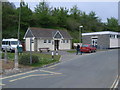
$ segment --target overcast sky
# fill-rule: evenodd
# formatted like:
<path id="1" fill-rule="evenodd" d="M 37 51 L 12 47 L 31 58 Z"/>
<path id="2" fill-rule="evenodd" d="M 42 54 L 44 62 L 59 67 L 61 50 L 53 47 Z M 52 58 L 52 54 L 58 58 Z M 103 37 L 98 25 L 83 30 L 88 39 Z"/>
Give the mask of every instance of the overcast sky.
<path id="1" fill-rule="evenodd" d="M 118 19 L 118 0 L 112 0 L 107 1 L 103 0 L 105 1 L 100 0 L 102 1 L 96 0 L 97 1 L 93 0 L 88 2 L 87 0 L 84 0 L 84 2 L 81 0 L 80 2 L 79 0 L 75 1 L 76 0 L 72 1 L 66 1 L 68 2 L 57 0 L 56 2 L 55 0 L 48 2 L 48 0 L 47 1 L 50 7 L 64 7 L 69 8 L 67 9 L 74 7 L 72 6 L 77 5 L 79 10 L 84 11 L 87 13 L 90 13 L 88 12 L 92 11 L 96 12 L 97 16 L 102 19 L 103 22 L 106 22 L 107 20 L 107 18 L 116 17 L 114 18 Z M 39 0 L 32 2 L 28 0 L 23 0 L 28 3 L 29 7 L 29 9 L 30 7 L 33 12 L 34 10 L 34 6 L 35 8 L 38 3 L 39 5 Z M 7 1 L 13 2 L 15 2 L 13 3 L 17 6 L 15 7 L 19 7 L 19 1 L 21 0 L 16 1 L 18 0 L 13 1 L 15 0 L 9 0 Z"/>

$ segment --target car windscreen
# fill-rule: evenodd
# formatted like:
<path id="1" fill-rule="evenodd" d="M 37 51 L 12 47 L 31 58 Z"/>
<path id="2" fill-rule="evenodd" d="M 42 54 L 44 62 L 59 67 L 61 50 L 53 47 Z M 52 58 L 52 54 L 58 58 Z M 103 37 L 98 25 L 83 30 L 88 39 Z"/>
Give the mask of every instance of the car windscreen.
<path id="1" fill-rule="evenodd" d="M 82 45 L 82 47 L 88 47 L 88 45 Z"/>
<path id="2" fill-rule="evenodd" d="M 18 43 L 18 41 L 11 41 L 11 45 L 17 45 Z"/>

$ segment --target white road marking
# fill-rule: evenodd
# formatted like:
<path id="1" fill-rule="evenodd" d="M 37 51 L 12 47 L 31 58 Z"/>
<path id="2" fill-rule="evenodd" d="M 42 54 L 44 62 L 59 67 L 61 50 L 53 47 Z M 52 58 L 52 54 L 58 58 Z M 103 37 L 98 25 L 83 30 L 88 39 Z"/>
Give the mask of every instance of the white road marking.
<path id="1" fill-rule="evenodd" d="M 115 90 L 113 89 L 117 88 L 120 77 L 120 75 L 118 78 L 118 74 L 115 80 L 110 88 L 110 90 Z"/>

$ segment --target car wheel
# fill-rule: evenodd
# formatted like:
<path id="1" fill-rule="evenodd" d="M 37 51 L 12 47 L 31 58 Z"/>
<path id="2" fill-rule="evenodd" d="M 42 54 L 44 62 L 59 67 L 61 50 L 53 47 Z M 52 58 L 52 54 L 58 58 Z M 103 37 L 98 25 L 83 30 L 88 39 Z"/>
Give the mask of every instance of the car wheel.
<path id="1" fill-rule="evenodd" d="M 90 53 L 92 53 L 91 49 L 89 52 Z"/>

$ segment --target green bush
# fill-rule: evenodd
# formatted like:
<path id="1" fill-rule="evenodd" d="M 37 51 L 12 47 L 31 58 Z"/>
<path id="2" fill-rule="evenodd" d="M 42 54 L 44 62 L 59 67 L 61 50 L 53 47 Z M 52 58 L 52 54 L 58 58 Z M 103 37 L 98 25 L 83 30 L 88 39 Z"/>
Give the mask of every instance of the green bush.
<path id="1" fill-rule="evenodd" d="M 30 65 L 30 54 L 23 54 L 25 55 L 21 55 L 19 59 L 19 64 L 26 65 Z M 39 60 L 38 56 L 34 55 L 32 55 L 32 64 L 38 63 L 39 61 Z"/>

